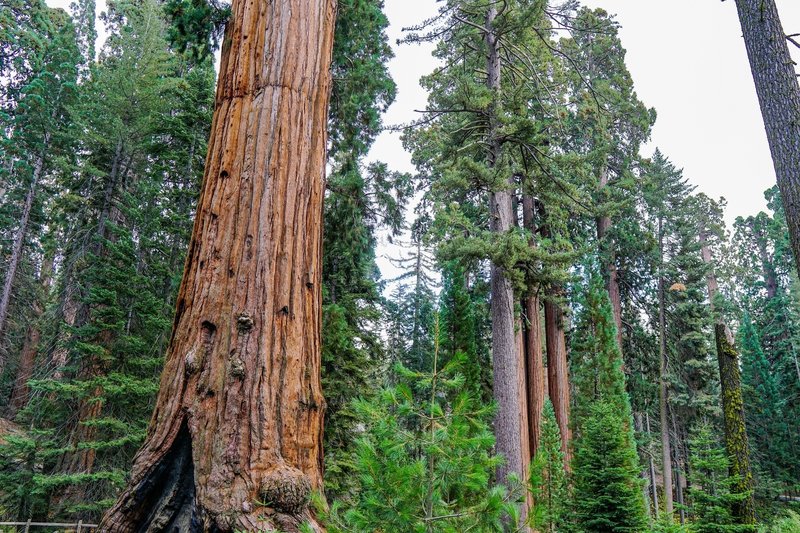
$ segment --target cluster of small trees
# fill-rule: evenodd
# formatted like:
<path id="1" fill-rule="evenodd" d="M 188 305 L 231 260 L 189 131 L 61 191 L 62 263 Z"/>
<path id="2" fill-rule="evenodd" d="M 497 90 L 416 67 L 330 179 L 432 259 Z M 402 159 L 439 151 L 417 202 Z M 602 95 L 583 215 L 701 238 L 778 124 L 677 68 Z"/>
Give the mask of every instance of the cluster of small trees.
<path id="1" fill-rule="evenodd" d="M 445 0 L 436 16 L 407 31 L 405 42 L 432 42 L 442 66 L 422 79 L 431 96 L 422 117 L 406 126 L 403 139 L 418 168 L 414 177 L 365 160 L 396 90 L 386 65 L 391 56 L 381 0 L 278 0 L 269 3 L 174 0 L 114 1 L 102 16 L 109 37 L 97 53 L 94 0 L 78 0 L 69 15 L 38 0 L 12 0 L 0 6 L 0 148 L 0 228 L 4 282 L 0 302 L 0 393 L 9 431 L 0 436 L 0 516 L 102 519 L 102 531 L 164 530 L 499 531 L 755 531 L 756 521 L 796 494 L 800 480 L 800 389 L 798 280 L 790 242 L 791 216 L 774 189 L 767 192 L 770 212 L 736 220 L 732 236 L 723 222 L 724 202 L 699 195 L 663 153 L 639 155 L 657 115 L 637 98 L 613 15 L 572 2 Z M 410 241 L 387 297 L 374 259 L 380 233 Z M 223 49 L 216 94 L 210 52 L 221 41 Z"/>

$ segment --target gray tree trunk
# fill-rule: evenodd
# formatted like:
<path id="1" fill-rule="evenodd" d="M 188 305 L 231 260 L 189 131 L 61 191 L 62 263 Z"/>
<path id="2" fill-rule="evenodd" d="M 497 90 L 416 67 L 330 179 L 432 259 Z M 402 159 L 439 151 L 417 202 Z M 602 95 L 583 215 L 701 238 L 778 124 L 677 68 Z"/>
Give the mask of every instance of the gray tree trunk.
<path id="1" fill-rule="evenodd" d="M 12 247 L 12 252 L 6 274 L 2 292 L 0 296 L 0 336 L 5 329 L 13 286 L 25 241 L 32 208 L 38 184 L 44 165 L 44 159 L 50 134 L 45 134 L 44 146 L 37 157 L 18 228 Z M 0 354 L 0 376 L 3 373 L 6 361 L 4 356 Z"/>
<path id="2" fill-rule="evenodd" d="M 527 425 L 522 422 L 528 417 L 525 396 L 525 370 L 519 350 L 515 328 L 515 303 L 513 287 L 502 268 L 494 264 L 491 268 L 491 309 L 492 331 L 493 389 L 498 408 L 495 420 L 496 450 L 506 459 L 497 472 L 498 481 L 504 483 L 512 472 L 523 480 L 527 479 L 527 464 L 528 450 Z M 490 227 L 495 234 L 506 234 L 515 223 L 512 194 L 513 181 L 509 180 L 508 188 L 492 192 L 489 199 L 491 220 Z M 487 10 L 485 21 L 485 38 L 487 49 L 487 86 L 496 96 L 500 89 L 500 48 L 494 26 L 497 10 L 492 4 Z M 488 137 L 488 161 L 490 167 L 495 167 L 500 156 L 501 142 L 497 135 L 498 123 L 496 115 L 492 109 Z"/>
<path id="3" fill-rule="evenodd" d="M 762 114 L 780 191 L 782 196 L 796 264 L 800 269 L 800 90 L 794 64 L 790 56 L 787 40 L 779 18 L 775 0 L 735 0 Z"/>

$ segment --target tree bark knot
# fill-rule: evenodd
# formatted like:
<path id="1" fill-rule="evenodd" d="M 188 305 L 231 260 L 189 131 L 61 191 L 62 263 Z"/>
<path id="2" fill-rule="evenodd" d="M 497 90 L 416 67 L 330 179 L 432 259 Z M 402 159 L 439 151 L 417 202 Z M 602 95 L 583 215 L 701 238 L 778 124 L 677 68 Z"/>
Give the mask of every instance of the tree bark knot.
<path id="1" fill-rule="evenodd" d="M 294 515 L 301 513 L 307 508 L 311 491 L 311 483 L 309 477 L 298 469 L 284 464 L 265 474 L 262 480 L 259 492 L 265 506 L 273 507 L 276 511 Z"/>
<path id="2" fill-rule="evenodd" d="M 202 363 L 202 357 L 199 357 L 196 349 L 192 349 L 186 354 L 185 361 L 185 371 L 188 376 L 195 373 L 199 370 Z"/>
<path id="3" fill-rule="evenodd" d="M 239 379 L 243 379 L 245 376 L 245 367 L 243 361 L 238 356 L 234 356 L 230 362 L 230 375 L 234 378 Z"/>
<path id="4" fill-rule="evenodd" d="M 254 321 L 252 317 L 247 313 L 245 312 L 240 314 L 237 318 L 237 325 L 238 329 L 242 332 L 249 332 L 254 326 Z"/>

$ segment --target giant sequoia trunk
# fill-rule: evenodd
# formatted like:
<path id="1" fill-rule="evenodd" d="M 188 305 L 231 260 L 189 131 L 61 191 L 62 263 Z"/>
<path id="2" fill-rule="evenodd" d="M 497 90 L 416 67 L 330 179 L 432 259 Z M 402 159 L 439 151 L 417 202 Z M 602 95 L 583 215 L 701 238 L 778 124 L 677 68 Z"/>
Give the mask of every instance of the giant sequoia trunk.
<path id="1" fill-rule="evenodd" d="M 715 336 L 720 378 L 726 448 L 730 463 L 729 468 L 731 476 L 736 476 L 732 492 L 745 495 L 741 500 L 735 503 L 734 514 L 741 524 L 754 524 L 756 520 L 753 493 L 753 478 L 750 463 L 748 439 L 746 429 L 739 363 L 739 353 L 735 346 L 732 333 L 714 308 L 714 299 L 719 289 L 712 263 L 712 258 L 705 232 L 701 231 L 700 236 L 702 260 L 709 266 L 706 278 L 709 298 L 714 319 Z"/>
<path id="2" fill-rule="evenodd" d="M 523 311 L 524 351 L 525 357 L 528 423 L 529 450 L 531 458 L 537 453 L 541 433 L 541 426 L 545 395 L 545 387 L 544 368 L 542 356 L 542 330 L 540 316 L 540 301 L 537 290 L 531 288 L 529 292 L 524 298 L 522 304 Z M 536 247 L 535 236 L 534 201 L 531 196 L 527 195 L 523 197 L 523 222 L 526 229 L 531 232 L 530 246 Z"/>
<path id="3" fill-rule="evenodd" d="M 744 38 L 776 173 L 778 185 L 782 196 L 796 264 L 800 270 L 800 155 L 800 87 L 789 51 L 786 37 L 779 18 L 775 0 L 735 0 Z"/>
<path id="4" fill-rule="evenodd" d="M 493 393 L 498 406 L 494 424 L 497 452 L 506 459 L 497 472 L 498 481 L 504 483 L 510 473 L 514 473 L 526 480 L 529 454 L 527 431 L 527 414 L 525 385 L 525 371 L 515 328 L 516 321 L 514 292 L 512 284 L 500 266 L 491 264 L 491 296 Z M 516 222 L 513 206 L 512 190 L 514 186 L 513 179 L 509 179 L 506 189 L 492 192 L 489 199 L 490 206 L 491 231 L 501 235 L 509 232 Z M 487 48 L 487 85 L 497 98 L 500 88 L 500 48 L 493 24 L 497 15 L 496 6 L 492 5 L 487 8 L 485 23 L 485 40 Z M 494 168 L 499 161 L 501 150 L 501 142 L 498 131 L 499 125 L 493 108 L 490 113 L 487 144 L 488 150 L 487 156 L 490 168 Z"/>
<path id="5" fill-rule="evenodd" d="M 563 289 L 559 286 L 549 288 L 544 303 L 547 363 L 547 370 L 549 394 L 561 436 L 561 448 L 564 455 L 565 468 L 569 469 L 571 458 L 571 432 L 569 419 L 570 407 L 570 395 L 565 328 L 565 317 L 560 301 L 563 296 Z"/>
<path id="6" fill-rule="evenodd" d="M 324 404 L 320 384 L 321 289 L 320 284 L 322 198 L 335 0 L 234 0 L 225 38 L 206 170 L 156 407 L 145 443 L 136 456 L 127 488 L 101 522 L 102 532 L 159 531 L 296 531 L 304 521 L 321 530 L 307 504 L 310 491 L 322 489 L 321 438 Z"/>

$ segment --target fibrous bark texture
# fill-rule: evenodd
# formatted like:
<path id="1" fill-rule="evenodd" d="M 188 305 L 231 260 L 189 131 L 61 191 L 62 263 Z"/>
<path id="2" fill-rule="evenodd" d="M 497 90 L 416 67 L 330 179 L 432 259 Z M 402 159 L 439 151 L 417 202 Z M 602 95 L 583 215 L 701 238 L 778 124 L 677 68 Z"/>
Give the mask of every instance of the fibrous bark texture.
<path id="1" fill-rule="evenodd" d="M 135 459 L 130 482 L 120 498 L 103 519 L 99 529 L 108 532 L 157 531 L 297 531 L 303 522 L 321 530 L 307 504 L 310 491 L 321 489 L 323 400 L 320 383 L 321 286 L 320 281 L 322 200 L 335 0 L 235 0 L 226 32 L 205 174 L 157 403 L 145 443 Z"/>
<path id="2" fill-rule="evenodd" d="M 800 156 L 800 86 L 776 5 L 775 0 L 735 0 L 743 34 L 777 177 L 777 182 L 782 196 L 796 264 L 800 269 Z"/>
<path id="3" fill-rule="evenodd" d="M 530 289 L 529 293 L 523 300 L 524 349 L 525 359 L 528 418 L 528 427 L 529 449 L 531 458 L 537 453 L 541 432 L 542 412 L 544 407 L 545 389 L 544 368 L 542 356 L 542 330 L 540 316 L 540 300 L 536 289 Z M 525 228 L 531 232 L 530 246 L 535 247 L 534 199 L 527 194 L 523 199 L 523 221 Z"/>
<path id="4" fill-rule="evenodd" d="M 515 328 L 516 323 L 514 290 L 502 267 L 493 263 L 491 269 L 491 297 L 493 392 L 497 407 L 494 426 L 497 452 L 506 459 L 497 472 L 498 481 L 504 483 L 510 473 L 515 473 L 522 479 L 526 479 L 529 453 L 527 443 L 527 415 L 524 364 L 519 350 L 520 346 Z M 510 178 L 507 189 L 492 192 L 489 199 L 490 206 L 491 230 L 497 234 L 506 234 L 516 223 L 511 190 L 514 185 Z M 487 86 L 496 95 L 500 89 L 500 48 L 493 24 L 497 15 L 497 6 L 491 5 L 487 10 L 485 25 L 485 38 L 487 49 Z M 493 108 L 490 113 L 487 156 L 490 168 L 495 168 L 502 150 L 498 132 L 499 124 Z"/>
<path id="5" fill-rule="evenodd" d="M 569 422 L 570 404 L 570 395 L 564 318 L 564 313 L 559 302 L 562 296 L 563 289 L 559 287 L 551 287 L 544 302 L 547 369 L 549 394 L 561 436 L 561 447 L 564 454 L 564 464 L 567 469 L 571 459 L 571 431 Z"/>

